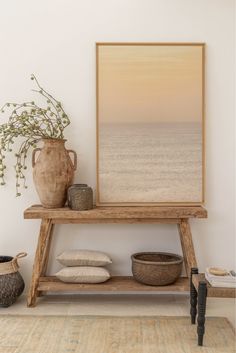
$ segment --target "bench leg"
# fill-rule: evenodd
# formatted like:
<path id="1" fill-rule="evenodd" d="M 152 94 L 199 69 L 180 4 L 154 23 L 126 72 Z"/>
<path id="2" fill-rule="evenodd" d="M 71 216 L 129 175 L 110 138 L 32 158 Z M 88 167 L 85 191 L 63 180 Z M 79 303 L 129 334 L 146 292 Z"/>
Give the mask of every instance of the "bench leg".
<path id="1" fill-rule="evenodd" d="M 197 318 L 198 324 L 197 330 L 198 336 L 198 345 L 201 346 L 203 345 L 203 338 L 205 331 L 205 319 L 206 305 L 207 291 L 207 287 L 206 282 L 202 281 L 199 282 L 198 293 L 198 320 Z"/>
<path id="2" fill-rule="evenodd" d="M 45 270 L 45 264 L 47 261 L 47 255 L 49 251 L 49 249 L 50 241 L 49 241 L 52 229 L 52 220 L 50 219 L 42 219 L 41 224 L 40 231 L 38 241 L 34 262 L 31 283 L 29 291 L 27 303 L 28 307 L 30 307 L 35 306 L 38 293 L 39 278 L 44 270 Z"/>
<path id="3" fill-rule="evenodd" d="M 51 248 L 52 236 L 54 226 L 55 225 L 51 223 L 51 224 L 48 230 L 48 235 L 45 249 L 44 254 L 44 256 L 42 261 L 43 265 L 42 266 L 42 270 L 40 276 L 45 276 L 47 272 L 48 263 L 49 259 L 50 249 Z M 43 295 L 43 293 L 42 291 L 38 291 L 38 297 Z"/>
<path id="4" fill-rule="evenodd" d="M 198 269 L 196 268 L 191 268 L 190 288 L 190 306 L 191 324 L 195 324 L 196 323 L 197 307 L 197 290 L 196 290 L 194 285 L 192 281 L 192 275 L 194 274 L 198 274 Z"/>
<path id="5" fill-rule="evenodd" d="M 197 263 L 193 244 L 191 230 L 190 226 L 189 221 L 188 219 L 181 219 L 180 223 L 178 226 L 181 243 L 184 261 L 187 277 L 190 278 L 191 272 L 191 268 L 195 268 L 197 267 Z"/>

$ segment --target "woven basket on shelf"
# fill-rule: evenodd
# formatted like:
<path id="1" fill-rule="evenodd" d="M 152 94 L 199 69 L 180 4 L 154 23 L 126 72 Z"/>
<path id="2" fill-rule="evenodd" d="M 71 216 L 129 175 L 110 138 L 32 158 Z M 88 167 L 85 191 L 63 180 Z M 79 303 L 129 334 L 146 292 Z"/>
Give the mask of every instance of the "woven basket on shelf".
<path id="1" fill-rule="evenodd" d="M 167 285 L 172 283 L 176 281 L 180 277 L 182 269 L 183 258 L 179 255 L 174 254 L 170 253 L 158 252 L 142 252 L 131 255 L 132 263 L 132 272 L 134 277 L 137 281 L 148 285 L 159 286 Z"/>

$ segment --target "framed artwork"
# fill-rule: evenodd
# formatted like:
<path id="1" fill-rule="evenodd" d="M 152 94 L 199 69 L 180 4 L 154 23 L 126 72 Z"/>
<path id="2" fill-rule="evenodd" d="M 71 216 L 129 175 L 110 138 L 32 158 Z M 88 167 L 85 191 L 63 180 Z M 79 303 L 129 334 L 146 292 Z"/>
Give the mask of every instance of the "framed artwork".
<path id="1" fill-rule="evenodd" d="M 97 205 L 196 205 L 204 203 L 204 43 L 96 43 L 97 93 Z"/>

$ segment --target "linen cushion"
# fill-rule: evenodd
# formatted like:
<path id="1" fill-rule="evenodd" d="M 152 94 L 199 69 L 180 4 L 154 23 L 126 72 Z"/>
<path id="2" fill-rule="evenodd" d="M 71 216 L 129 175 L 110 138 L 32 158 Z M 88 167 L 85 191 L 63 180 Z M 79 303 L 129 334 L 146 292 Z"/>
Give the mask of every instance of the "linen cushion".
<path id="1" fill-rule="evenodd" d="M 66 266 L 104 266 L 109 264 L 113 262 L 112 261 L 110 257 L 106 254 L 102 252 L 98 251 L 88 250 L 68 250 L 63 252 L 55 258 L 63 265 Z"/>
<path id="2" fill-rule="evenodd" d="M 77 267 L 65 267 L 55 274 L 55 276 L 61 280 L 61 281 L 69 283 L 101 283 L 106 281 L 110 278 L 110 274 L 108 270 L 104 268 L 100 267 L 83 266 L 79 266 Z"/>

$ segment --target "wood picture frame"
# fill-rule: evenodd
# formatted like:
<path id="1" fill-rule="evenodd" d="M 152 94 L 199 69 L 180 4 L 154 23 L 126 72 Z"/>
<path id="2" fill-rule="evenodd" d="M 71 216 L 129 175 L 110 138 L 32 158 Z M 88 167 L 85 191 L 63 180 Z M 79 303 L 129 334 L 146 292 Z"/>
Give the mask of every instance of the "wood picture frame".
<path id="1" fill-rule="evenodd" d="M 115 43 L 96 43 L 96 80 L 97 168 L 96 205 L 100 206 L 185 205 L 200 205 L 204 203 L 205 197 L 205 83 L 205 43 L 125 43 L 121 42 Z"/>

